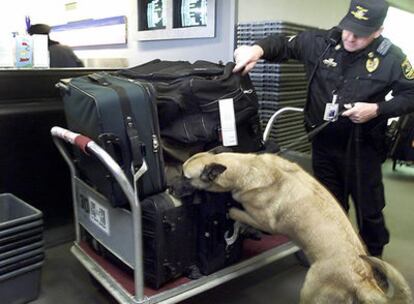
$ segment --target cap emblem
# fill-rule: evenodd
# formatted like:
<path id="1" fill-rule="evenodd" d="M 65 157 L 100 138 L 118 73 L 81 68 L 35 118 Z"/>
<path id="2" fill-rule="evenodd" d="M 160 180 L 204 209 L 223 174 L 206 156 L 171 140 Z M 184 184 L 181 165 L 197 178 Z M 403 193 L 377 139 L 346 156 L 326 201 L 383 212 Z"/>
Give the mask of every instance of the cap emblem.
<path id="1" fill-rule="evenodd" d="M 369 10 L 360 6 L 356 6 L 356 11 L 351 11 L 351 13 L 356 19 L 361 20 L 368 20 L 369 18 L 365 15 L 368 11 Z"/>

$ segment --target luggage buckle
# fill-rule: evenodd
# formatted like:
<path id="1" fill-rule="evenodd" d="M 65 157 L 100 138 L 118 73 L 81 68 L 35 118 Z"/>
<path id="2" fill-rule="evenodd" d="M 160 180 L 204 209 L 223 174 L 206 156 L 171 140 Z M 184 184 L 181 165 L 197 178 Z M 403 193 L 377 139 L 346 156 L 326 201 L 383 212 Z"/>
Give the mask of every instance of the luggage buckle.
<path id="1" fill-rule="evenodd" d="M 229 235 L 229 231 L 226 231 L 224 235 L 224 238 L 226 242 L 226 247 L 228 247 L 234 244 L 237 240 L 240 233 L 240 228 L 241 230 L 242 225 L 239 221 L 235 221 L 233 227 L 233 233 L 230 237 Z"/>

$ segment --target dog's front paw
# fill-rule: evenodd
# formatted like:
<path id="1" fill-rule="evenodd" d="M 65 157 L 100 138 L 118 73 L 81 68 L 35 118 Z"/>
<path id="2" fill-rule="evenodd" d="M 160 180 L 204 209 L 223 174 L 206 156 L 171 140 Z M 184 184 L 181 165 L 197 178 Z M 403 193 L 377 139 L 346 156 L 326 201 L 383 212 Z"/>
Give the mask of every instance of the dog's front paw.
<path id="1" fill-rule="evenodd" d="M 233 207 L 229 209 L 229 216 L 232 220 L 236 221 L 240 221 L 240 212 L 241 212 L 243 211 L 237 208 Z"/>

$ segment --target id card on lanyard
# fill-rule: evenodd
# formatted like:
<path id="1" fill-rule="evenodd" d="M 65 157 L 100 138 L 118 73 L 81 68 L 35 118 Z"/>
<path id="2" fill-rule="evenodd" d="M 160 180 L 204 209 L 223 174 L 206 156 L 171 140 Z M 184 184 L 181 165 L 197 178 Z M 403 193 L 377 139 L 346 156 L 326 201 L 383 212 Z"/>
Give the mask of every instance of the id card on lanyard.
<path id="1" fill-rule="evenodd" d="M 333 98 L 331 103 L 327 103 L 325 107 L 324 116 L 324 120 L 326 121 L 330 121 L 332 122 L 338 120 L 339 106 L 336 102 L 337 100 L 337 94 L 333 95 Z"/>

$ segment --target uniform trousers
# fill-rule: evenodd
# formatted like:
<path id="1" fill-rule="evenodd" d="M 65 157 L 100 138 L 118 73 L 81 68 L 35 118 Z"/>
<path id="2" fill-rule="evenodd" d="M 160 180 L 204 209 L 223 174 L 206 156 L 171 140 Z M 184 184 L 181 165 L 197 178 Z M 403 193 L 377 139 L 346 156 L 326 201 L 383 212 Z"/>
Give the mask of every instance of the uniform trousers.
<path id="1" fill-rule="evenodd" d="M 312 163 L 315 177 L 336 197 L 347 214 L 349 210 L 349 197 L 351 196 L 354 203 L 359 231 L 359 233 L 366 246 L 369 253 L 374 256 L 378 256 L 382 255 L 383 248 L 389 241 L 389 233 L 387 229 L 382 211 L 385 206 L 384 187 L 383 187 L 381 167 L 383 160 L 383 156 L 367 141 L 362 138 L 354 139 L 353 132 L 348 136 L 337 137 L 330 134 L 319 134 L 313 139 L 312 146 Z"/>

